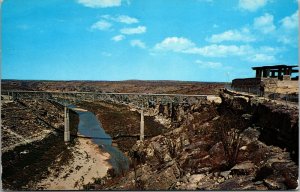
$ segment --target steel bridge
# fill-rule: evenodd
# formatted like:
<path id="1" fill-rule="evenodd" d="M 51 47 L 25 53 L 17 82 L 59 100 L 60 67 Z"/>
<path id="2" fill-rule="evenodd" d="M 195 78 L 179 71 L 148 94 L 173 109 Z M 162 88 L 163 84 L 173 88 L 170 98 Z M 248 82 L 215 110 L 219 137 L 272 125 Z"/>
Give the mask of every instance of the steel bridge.
<path id="1" fill-rule="evenodd" d="M 196 103 L 200 100 L 206 100 L 209 95 L 195 95 L 173 94 L 158 94 L 136 93 L 113 93 L 91 92 L 66 92 L 44 91 L 2 91 L 1 94 L 4 95 L 8 95 L 12 100 L 19 99 L 40 99 L 47 100 L 45 99 L 59 100 L 63 100 L 68 101 L 72 103 L 76 103 L 82 101 L 98 101 L 96 100 L 105 101 L 115 101 L 123 103 L 132 103 L 138 106 L 143 106 L 145 107 L 152 103 L 160 103 L 164 104 L 171 103 Z"/>
<path id="2" fill-rule="evenodd" d="M 144 140 L 144 116 L 143 109 L 148 108 L 157 104 L 170 105 L 178 104 L 189 105 L 205 100 L 211 95 L 195 95 L 173 94 L 158 94 L 136 93 L 114 93 L 92 92 L 66 92 L 44 91 L 26 91 L 6 90 L 2 90 L 1 93 L 3 95 L 7 95 L 10 100 L 26 99 L 45 100 L 53 100 L 58 102 L 64 105 L 64 138 L 65 142 L 70 142 L 69 117 L 69 113 L 68 104 L 75 104 L 82 101 L 109 101 L 117 103 L 129 104 L 130 103 L 134 105 L 140 109 L 141 118 L 140 127 L 140 140 Z"/>

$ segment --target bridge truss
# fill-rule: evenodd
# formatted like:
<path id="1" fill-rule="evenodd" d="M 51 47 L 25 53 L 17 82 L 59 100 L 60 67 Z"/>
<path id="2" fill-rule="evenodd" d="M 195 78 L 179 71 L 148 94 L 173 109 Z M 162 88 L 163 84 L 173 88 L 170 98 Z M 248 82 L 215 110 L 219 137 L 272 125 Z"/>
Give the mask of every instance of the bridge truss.
<path id="1" fill-rule="evenodd" d="M 159 104 L 166 105 L 177 105 L 182 104 L 188 106 L 192 104 L 200 102 L 207 99 L 208 95 L 194 95 L 172 94 L 158 94 L 136 93 L 114 93 L 92 92 L 66 92 L 44 91 L 20 91 L 10 90 L 8 91 L 1 91 L 1 95 L 6 95 L 12 100 L 24 99 L 45 100 L 53 100 L 59 103 L 64 105 L 64 138 L 65 142 L 70 141 L 69 118 L 69 112 L 68 105 L 77 103 L 83 101 L 93 102 L 98 101 L 110 101 L 110 102 L 127 104 L 131 103 L 132 104 L 141 110 L 140 136 L 140 140 L 144 140 L 144 116 L 143 109 Z"/>

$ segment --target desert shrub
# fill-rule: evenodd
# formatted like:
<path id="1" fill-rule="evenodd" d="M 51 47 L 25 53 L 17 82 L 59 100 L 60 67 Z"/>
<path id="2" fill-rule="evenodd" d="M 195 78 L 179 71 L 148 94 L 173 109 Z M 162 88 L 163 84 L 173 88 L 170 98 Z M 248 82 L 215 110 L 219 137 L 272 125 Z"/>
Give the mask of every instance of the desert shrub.
<path id="1" fill-rule="evenodd" d="M 142 163 L 144 164 L 146 161 L 146 152 L 142 151 L 129 151 L 129 155 L 133 161 L 137 164 L 141 164 Z"/>
<path id="2" fill-rule="evenodd" d="M 113 168 L 111 168 L 107 170 L 107 175 L 111 177 L 112 178 L 116 177 L 117 175 L 116 170 Z"/>
<path id="3" fill-rule="evenodd" d="M 163 155 L 160 151 L 155 149 L 154 151 L 154 155 L 158 161 L 160 163 L 158 164 L 163 164 L 164 163 L 164 159 Z"/>
<path id="4" fill-rule="evenodd" d="M 216 120 L 215 127 L 215 139 L 217 139 L 217 141 L 221 141 L 223 145 L 227 163 L 228 168 L 232 167 L 237 163 L 237 159 L 239 151 L 241 140 L 241 132 L 245 129 L 247 128 L 247 122 L 246 122 L 239 116 L 229 112 L 228 111 L 229 114 L 221 116 L 217 122 Z"/>
<path id="5" fill-rule="evenodd" d="M 290 170 L 283 170 L 282 177 L 283 175 L 284 180 L 284 184 L 286 185 L 288 189 L 296 189 L 298 186 L 297 178 L 299 178 L 288 171 Z"/>
<path id="6" fill-rule="evenodd" d="M 224 147 L 225 157 L 226 155 L 227 164 L 229 167 L 233 167 L 236 163 L 238 155 L 240 144 L 241 139 L 240 134 L 236 129 L 227 130 L 223 128 L 221 128 L 221 139 Z"/>
<path id="7" fill-rule="evenodd" d="M 139 179 L 135 181 L 135 190 L 145 190 L 145 181 L 144 181 L 140 179 Z"/>
<path id="8" fill-rule="evenodd" d="M 104 182 L 105 181 L 101 178 L 92 178 L 94 182 L 94 184 L 103 184 Z"/>
<path id="9" fill-rule="evenodd" d="M 176 144 L 171 140 L 173 139 L 166 139 L 166 141 L 168 149 L 169 152 L 171 157 L 173 158 L 176 157 L 176 153 L 177 155 L 176 150 Z"/>

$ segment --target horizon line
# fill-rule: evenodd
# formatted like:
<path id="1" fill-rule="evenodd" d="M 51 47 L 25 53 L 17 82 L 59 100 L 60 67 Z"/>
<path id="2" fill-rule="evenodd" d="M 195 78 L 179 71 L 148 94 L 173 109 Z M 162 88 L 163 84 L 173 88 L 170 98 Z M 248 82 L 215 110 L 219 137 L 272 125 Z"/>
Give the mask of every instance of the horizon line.
<path id="1" fill-rule="evenodd" d="M 1 81 L 50 81 L 59 82 L 61 81 L 66 82 L 70 81 L 70 82 L 74 81 L 78 82 L 80 81 L 97 82 L 118 82 L 135 81 L 139 81 L 158 82 L 164 82 L 162 81 L 171 82 L 187 82 L 204 83 L 229 83 L 231 82 L 223 81 L 201 81 L 183 80 L 146 80 L 136 79 L 118 80 L 54 80 L 36 79 L 1 79 Z"/>

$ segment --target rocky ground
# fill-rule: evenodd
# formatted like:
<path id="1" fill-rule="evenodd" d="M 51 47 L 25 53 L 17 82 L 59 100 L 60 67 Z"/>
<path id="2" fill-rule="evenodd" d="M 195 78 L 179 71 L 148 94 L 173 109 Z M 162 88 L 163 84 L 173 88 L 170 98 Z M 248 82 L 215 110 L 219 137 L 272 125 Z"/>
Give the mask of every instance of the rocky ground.
<path id="1" fill-rule="evenodd" d="M 47 177 L 48 173 L 49 175 L 48 169 L 52 164 L 54 160 L 58 157 L 63 157 L 57 166 L 57 168 L 67 163 L 71 156 L 70 151 L 63 141 L 63 134 L 58 134 L 52 133 L 44 139 L 39 141 L 32 142 L 28 144 L 15 147 L 13 150 L 10 150 L 2 154 L 2 165 L 3 169 L 2 178 L 3 189 L 18 190 L 26 190 L 34 189 L 35 182 Z"/>
<path id="2" fill-rule="evenodd" d="M 55 130 L 60 130 L 63 126 L 63 112 L 49 102 L 44 100 L 44 102 L 31 100 L 21 100 L 17 101 L 8 101 L 2 103 L 1 118 L 2 122 L 1 126 L 2 132 L 2 150 L 6 151 L 14 147 L 34 141 L 42 139 Z"/>
<path id="3" fill-rule="evenodd" d="M 216 105 L 209 103 L 199 103 L 188 107 L 180 106 L 172 113 L 176 114 L 171 122 L 172 126 L 166 132 L 151 138 L 147 139 L 143 142 L 137 142 L 132 148 L 129 153 L 131 160 L 131 169 L 123 176 L 108 175 L 106 178 L 101 179 L 95 184 L 90 184 L 87 186 L 100 190 L 171 190 L 278 190 L 295 189 L 298 185 L 297 181 L 298 177 L 298 168 L 297 161 L 293 161 L 290 156 L 290 152 L 285 149 L 272 145 L 266 145 L 260 136 L 263 128 L 257 126 L 258 121 L 252 117 L 256 114 L 243 113 L 230 107 L 228 103 L 223 103 L 220 105 Z M 155 114 L 169 120 L 173 116 L 169 113 Z"/>
<path id="4" fill-rule="evenodd" d="M 1 117 L 2 119 L 1 127 L 2 145 L 2 154 L 1 158 L 2 162 L 2 183 L 4 189 L 18 190 L 25 189 L 34 189 L 35 183 L 42 179 L 46 178 L 49 174 L 49 169 L 57 158 L 62 159 L 53 168 L 54 170 L 63 165 L 67 164 L 72 157 L 72 154 L 69 147 L 75 145 L 72 142 L 68 145 L 65 144 L 63 138 L 63 120 L 62 116 L 63 110 L 60 110 L 58 106 L 52 104 L 48 101 L 21 100 L 17 101 L 2 101 Z M 77 129 L 78 119 L 77 115 L 71 112 L 70 115 L 70 126 L 72 130 Z"/>

